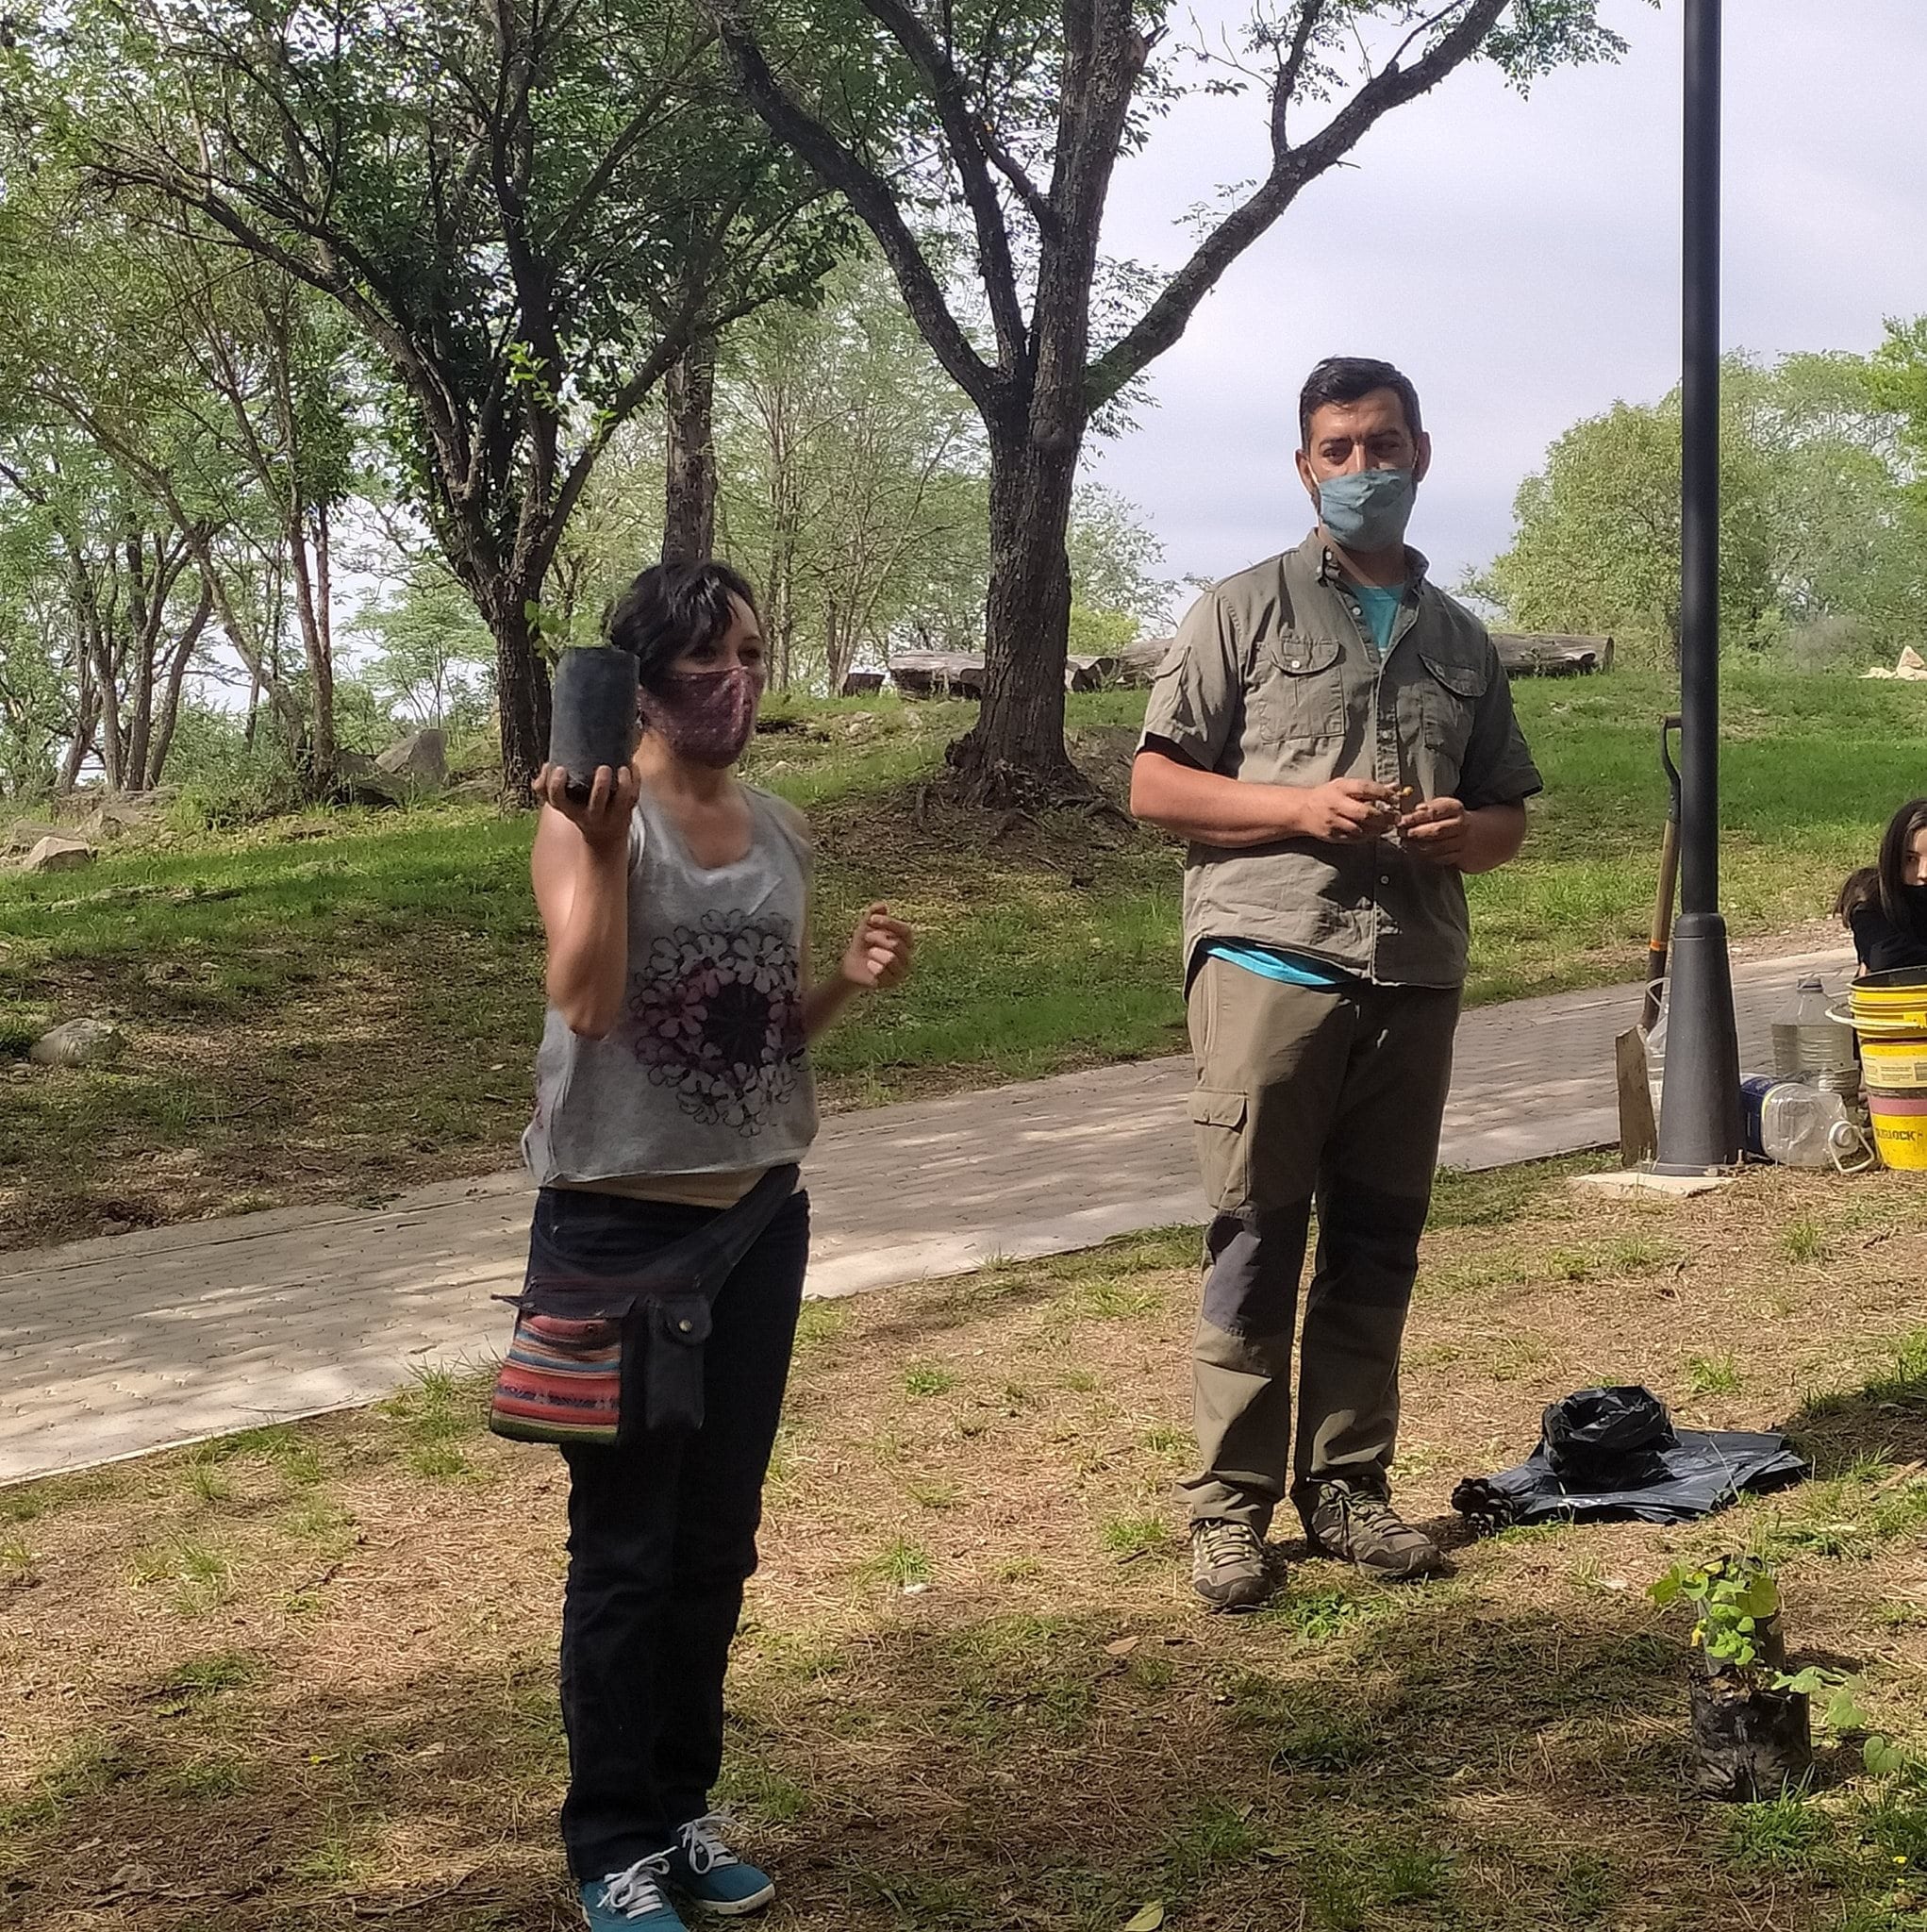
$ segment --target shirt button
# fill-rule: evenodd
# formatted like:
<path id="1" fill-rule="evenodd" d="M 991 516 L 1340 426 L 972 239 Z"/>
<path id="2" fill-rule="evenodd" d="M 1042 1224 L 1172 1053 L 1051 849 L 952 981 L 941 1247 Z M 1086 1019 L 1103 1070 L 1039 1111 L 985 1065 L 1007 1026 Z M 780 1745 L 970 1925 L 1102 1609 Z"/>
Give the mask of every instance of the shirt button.
<path id="1" fill-rule="evenodd" d="M 1390 882 L 1390 874 L 1381 874 L 1378 881 L 1382 885 L 1388 885 Z"/>

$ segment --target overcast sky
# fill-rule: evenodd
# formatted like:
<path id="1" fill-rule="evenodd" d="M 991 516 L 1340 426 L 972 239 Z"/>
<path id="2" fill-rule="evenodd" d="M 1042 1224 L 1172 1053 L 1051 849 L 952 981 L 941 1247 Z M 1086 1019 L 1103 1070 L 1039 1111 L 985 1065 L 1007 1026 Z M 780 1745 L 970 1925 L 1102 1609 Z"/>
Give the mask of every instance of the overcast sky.
<path id="1" fill-rule="evenodd" d="M 1375 354 L 1399 363 L 1416 381 L 1437 446 L 1411 534 L 1447 585 L 1505 545 L 1515 489 L 1559 430 L 1618 400 L 1653 401 L 1678 379 L 1681 1 L 1603 0 L 1603 14 L 1633 44 L 1622 63 L 1559 73 L 1520 99 L 1488 68 L 1465 71 L 1381 123 L 1344 169 L 1313 185 L 1227 276 L 1152 375 L 1156 402 L 1135 433 L 1104 447 L 1093 472 L 1135 499 L 1162 541 L 1172 577 L 1221 575 L 1287 546 L 1309 528 L 1309 508 L 1290 468 L 1295 391 L 1308 367 L 1326 353 Z M 1724 343 L 1758 352 L 1873 348 L 1885 316 L 1927 312 L 1927 0 L 1728 0 L 1726 10 Z M 1111 253 L 1168 265 L 1181 258 L 1188 237 L 1171 217 L 1263 167 L 1262 123 L 1252 101 L 1191 100 L 1119 175 L 1106 238 Z"/>

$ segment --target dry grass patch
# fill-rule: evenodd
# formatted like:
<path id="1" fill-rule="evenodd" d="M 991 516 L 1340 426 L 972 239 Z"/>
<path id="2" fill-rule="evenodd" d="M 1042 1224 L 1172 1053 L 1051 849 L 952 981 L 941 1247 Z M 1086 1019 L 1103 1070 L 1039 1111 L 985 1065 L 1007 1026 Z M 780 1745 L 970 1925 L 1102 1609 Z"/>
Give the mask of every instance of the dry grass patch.
<path id="1" fill-rule="evenodd" d="M 1412 1326 L 1400 1492 L 1420 1518 L 1440 1520 L 1454 1481 L 1523 1453 L 1544 1403 L 1595 1377 L 1648 1380 L 1691 1423 L 1795 1424 L 1817 1461 L 1814 1482 L 1680 1533 L 1634 1526 L 1511 1534 L 1460 1549 L 1455 1578 L 1399 1592 L 1304 1561 L 1273 1608 L 1238 1622 L 1206 1619 L 1189 1602 L 1171 1483 L 1186 1464 L 1184 1348 L 1196 1293 L 1188 1232 L 807 1310 L 735 1688 L 725 1796 L 785 1885 L 772 1926 L 861 1932 L 1116 1932 L 1154 1900 L 1173 1926 L 1212 1930 L 1746 1926 L 1891 1932 L 1924 1922 L 1911 1874 L 1927 1853 L 1927 1780 L 1868 1777 L 1838 1753 L 1814 1792 L 1772 1806 L 1710 1808 L 1685 1795 L 1681 1633 L 1647 1606 L 1642 1587 L 1677 1556 L 1751 1544 L 1783 1563 L 1794 1643 L 1862 1673 L 1861 1702 L 1886 1735 L 1927 1751 L 1927 1350 L 1918 1298 L 1927 1261 L 1916 1184 L 1889 1175 L 1846 1184 L 1771 1173 L 1690 1204 L 1603 1203 L 1563 1186 L 1564 1165 L 1445 1184 Z M 439 1932 L 569 1924 L 553 1823 L 565 1767 L 553 1686 L 565 1486 L 553 1457 L 489 1438 L 473 1384 L 428 1376 L 378 1408 L 0 1494 L 0 1924 L 51 1932 L 313 1932 L 384 1921 Z"/>

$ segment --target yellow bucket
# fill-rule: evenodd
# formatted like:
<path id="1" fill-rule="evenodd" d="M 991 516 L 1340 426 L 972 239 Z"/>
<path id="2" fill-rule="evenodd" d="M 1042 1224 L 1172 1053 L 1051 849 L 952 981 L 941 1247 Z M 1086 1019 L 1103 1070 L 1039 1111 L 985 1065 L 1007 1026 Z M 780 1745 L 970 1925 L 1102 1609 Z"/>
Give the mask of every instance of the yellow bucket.
<path id="1" fill-rule="evenodd" d="M 1867 1100 L 1878 1153 L 1885 1167 L 1904 1171 L 1927 1171 L 1927 1092 L 1902 1096 L 1882 1093 L 1869 1089 Z"/>
<path id="2" fill-rule="evenodd" d="M 1895 1170 L 1927 1172 L 1927 974 L 1911 968 L 1857 979 L 1850 989 L 1846 1013 L 1835 1009 L 1834 1016 L 1852 1024 L 1858 1038 L 1869 1111 L 1882 1164 Z"/>
<path id="3" fill-rule="evenodd" d="M 1908 1097 L 1917 1093 L 1927 1094 L 1927 1031 L 1901 1038 L 1884 1033 L 1863 1035 L 1860 1049 L 1865 1080 L 1869 1088 L 1895 1097 Z"/>
<path id="4" fill-rule="evenodd" d="M 1852 983 L 1849 991 L 1849 1005 L 1854 1017 L 1888 1023 L 1912 1021 L 1921 1032 L 1927 1032 L 1927 974 L 1916 969 L 1903 969 L 1865 977 Z"/>

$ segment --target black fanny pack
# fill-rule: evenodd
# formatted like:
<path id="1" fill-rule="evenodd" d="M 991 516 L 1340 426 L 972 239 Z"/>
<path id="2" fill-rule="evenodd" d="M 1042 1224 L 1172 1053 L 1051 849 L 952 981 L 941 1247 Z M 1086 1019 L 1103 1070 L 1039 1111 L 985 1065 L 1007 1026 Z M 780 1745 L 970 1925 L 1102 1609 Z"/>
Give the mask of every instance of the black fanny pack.
<path id="1" fill-rule="evenodd" d="M 704 1347 L 712 1327 L 712 1302 L 730 1274 L 796 1190 L 800 1171 L 793 1162 L 769 1171 L 739 1203 L 633 1268 L 603 1272 L 561 1252 L 536 1214 L 524 1287 L 520 1295 L 500 1297 L 516 1308 L 515 1328 L 493 1391 L 489 1426 L 500 1435 L 519 1440 L 615 1446 L 646 1432 L 694 1431 L 704 1421 Z"/>

